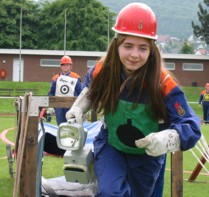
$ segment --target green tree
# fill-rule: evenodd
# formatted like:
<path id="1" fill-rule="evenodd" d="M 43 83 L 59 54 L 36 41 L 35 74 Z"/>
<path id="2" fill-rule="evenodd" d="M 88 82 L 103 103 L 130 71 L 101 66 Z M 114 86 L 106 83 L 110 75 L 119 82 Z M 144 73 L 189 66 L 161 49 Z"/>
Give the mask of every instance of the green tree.
<path id="1" fill-rule="evenodd" d="M 209 4 L 209 0 L 204 0 L 204 4 L 205 4 L 207 8 L 204 8 L 201 3 L 198 4 L 199 10 L 198 12 L 197 12 L 200 24 L 198 25 L 196 25 L 192 20 L 193 33 L 194 33 L 196 37 L 202 37 L 202 41 L 203 39 L 208 45 L 209 43 L 209 15 L 208 10 Z"/>
<path id="2" fill-rule="evenodd" d="M 109 29 L 113 24 L 113 19 L 114 14 L 110 12 L 107 7 L 103 6 L 103 4 L 96 0 L 57 0 L 51 3 L 45 3 L 42 10 L 40 18 L 40 22 L 42 27 L 39 33 L 40 37 L 39 48 L 44 49 L 59 50 L 63 50 L 64 46 L 65 22 L 65 12 L 66 14 L 66 50 L 72 50 L 95 51 L 101 51 L 106 50 L 107 45 L 108 29 L 108 12 L 109 14 Z M 109 30 L 111 38 L 113 36 L 113 32 Z"/>
<path id="3" fill-rule="evenodd" d="M 38 40 L 37 31 L 39 28 L 39 9 L 38 4 L 34 4 L 32 1 L 24 0 L 1 0 L 0 9 L 0 48 L 9 48 L 7 49 L 15 48 L 19 48 L 20 46 L 20 29 L 22 29 L 22 46 L 20 47 L 27 49 L 36 49 L 38 45 L 37 46 Z M 20 23 L 21 9 L 22 7 L 22 28 L 20 28 Z"/>
<path id="4" fill-rule="evenodd" d="M 185 41 L 184 40 L 182 47 L 180 51 L 181 54 L 194 54 L 194 50 L 192 45 Z"/>

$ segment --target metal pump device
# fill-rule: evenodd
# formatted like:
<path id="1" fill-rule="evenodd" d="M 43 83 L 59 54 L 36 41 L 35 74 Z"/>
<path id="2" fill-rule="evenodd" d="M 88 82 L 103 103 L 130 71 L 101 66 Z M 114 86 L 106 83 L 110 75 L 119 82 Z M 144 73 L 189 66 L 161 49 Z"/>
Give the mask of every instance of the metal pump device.
<path id="1" fill-rule="evenodd" d="M 65 123 L 61 123 L 58 128 L 57 139 L 57 144 L 59 148 L 66 150 L 65 154 L 64 155 L 64 166 L 63 168 L 65 177 L 67 182 L 76 182 L 84 184 L 87 184 L 93 181 L 94 177 L 93 162 L 93 154 L 91 148 L 89 148 L 85 147 L 85 143 L 87 136 L 87 130 L 83 128 L 83 126 L 82 125 L 75 122 L 75 119 L 71 119 L 70 121 Z"/>

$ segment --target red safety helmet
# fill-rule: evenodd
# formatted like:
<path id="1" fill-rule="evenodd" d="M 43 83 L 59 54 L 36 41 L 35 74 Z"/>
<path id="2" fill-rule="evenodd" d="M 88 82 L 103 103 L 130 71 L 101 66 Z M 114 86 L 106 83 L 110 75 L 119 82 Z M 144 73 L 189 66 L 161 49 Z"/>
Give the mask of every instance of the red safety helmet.
<path id="1" fill-rule="evenodd" d="M 154 13 L 150 7 L 145 4 L 135 2 L 137 3 L 131 3 L 124 7 L 119 13 L 117 17 L 115 25 L 111 28 L 116 32 L 122 34 L 126 34 L 130 35 L 143 37 L 151 39 L 157 40 L 158 36 L 156 34 L 157 24 L 156 17 Z"/>
<path id="2" fill-rule="evenodd" d="M 69 56 L 63 56 L 60 61 L 60 63 L 61 65 L 66 64 L 72 64 L 72 60 L 71 59 Z"/>

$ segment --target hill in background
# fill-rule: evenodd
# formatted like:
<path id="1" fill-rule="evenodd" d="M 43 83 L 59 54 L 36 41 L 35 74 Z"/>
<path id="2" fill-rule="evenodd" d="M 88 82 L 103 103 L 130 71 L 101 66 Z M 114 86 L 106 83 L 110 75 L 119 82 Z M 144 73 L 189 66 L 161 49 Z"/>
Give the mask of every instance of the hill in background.
<path id="1" fill-rule="evenodd" d="M 192 20 L 196 23 L 200 22 L 199 21 L 197 13 L 199 11 L 198 6 L 199 2 L 200 3 L 204 6 L 203 0 L 142 0 L 138 1 L 128 0 L 97 0 L 101 2 L 102 2 L 104 6 L 109 7 L 110 11 L 114 12 L 117 14 L 122 8 L 123 7 L 129 3 L 134 2 L 139 2 L 144 3 L 148 5 L 152 8 L 156 15 L 158 22 L 158 32 L 157 30 L 158 35 L 169 35 L 173 37 L 177 37 L 182 39 L 186 39 L 191 35 L 193 34 L 193 30 L 191 24 Z M 43 2 L 46 0 L 35 0 L 38 2 Z M 52 2 L 56 0 L 48 0 L 48 2 Z"/>

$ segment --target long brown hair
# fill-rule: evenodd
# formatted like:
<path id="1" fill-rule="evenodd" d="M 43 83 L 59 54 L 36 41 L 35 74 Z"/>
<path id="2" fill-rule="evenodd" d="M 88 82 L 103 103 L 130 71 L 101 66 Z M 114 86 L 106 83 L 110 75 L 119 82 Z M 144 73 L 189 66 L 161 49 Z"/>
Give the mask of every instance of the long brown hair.
<path id="1" fill-rule="evenodd" d="M 118 48 L 125 39 L 127 35 L 118 34 L 111 42 L 106 55 L 104 59 L 103 65 L 101 70 L 98 74 L 93 80 L 90 86 L 89 97 L 91 100 L 93 110 L 106 114 L 110 112 L 114 113 L 116 110 L 119 98 L 121 92 L 128 83 L 130 88 L 128 94 L 132 95 L 131 94 L 136 91 L 136 87 L 138 87 L 137 96 L 136 100 L 134 102 L 133 107 L 136 106 L 140 98 L 142 92 L 145 87 L 148 91 L 148 95 L 149 94 L 147 103 L 151 106 L 150 111 L 153 118 L 157 120 L 162 119 L 167 122 L 167 115 L 166 108 L 164 102 L 164 98 L 160 88 L 161 74 L 161 67 L 163 63 L 159 50 L 154 41 L 155 40 L 149 40 L 150 48 L 150 54 L 147 61 L 145 65 L 138 69 L 129 76 L 127 78 L 123 83 L 121 80 L 121 74 L 123 66 L 120 60 L 118 52 Z"/>

